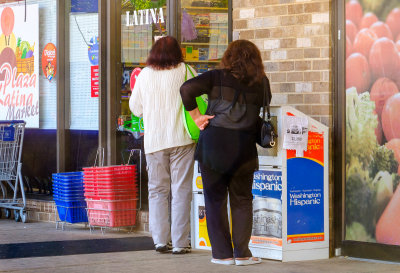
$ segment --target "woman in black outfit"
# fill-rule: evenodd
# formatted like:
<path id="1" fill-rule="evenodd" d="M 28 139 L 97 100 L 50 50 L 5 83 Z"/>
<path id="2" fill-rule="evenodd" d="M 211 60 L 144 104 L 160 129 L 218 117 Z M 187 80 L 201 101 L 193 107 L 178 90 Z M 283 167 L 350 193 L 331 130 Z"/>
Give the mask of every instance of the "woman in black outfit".
<path id="1" fill-rule="evenodd" d="M 236 40 L 229 45 L 221 61 L 221 69 L 206 72 L 184 83 L 180 91 L 184 105 L 201 131 L 194 158 L 199 162 L 203 182 L 208 233 L 212 247 L 212 263 L 244 265 L 260 263 L 261 259 L 253 257 L 248 246 L 252 230 L 252 192 L 253 174 L 258 168 L 258 158 L 256 144 L 261 119 L 259 115 L 263 100 L 263 95 L 266 89 L 266 98 L 270 100 L 271 96 L 268 79 L 265 74 L 260 52 L 254 44 L 245 40 Z M 195 98 L 203 94 L 208 94 L 208 107 L 205 115 L 201 115 L 197 107 Z M 230 232 L 227 210 L 227 193 L 229 194 L 232 217 L 232 239 Z"/>

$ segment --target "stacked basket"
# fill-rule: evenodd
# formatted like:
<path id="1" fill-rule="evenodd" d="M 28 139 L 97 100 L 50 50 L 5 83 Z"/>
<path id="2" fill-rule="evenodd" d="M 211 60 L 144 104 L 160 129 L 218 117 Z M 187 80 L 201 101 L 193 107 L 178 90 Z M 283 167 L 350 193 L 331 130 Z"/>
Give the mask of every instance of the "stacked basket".
<path id="1" fill-rule="evenodd" d="M 84 196 L 83 179 L 83 172 L 71 172 L 69 173 L 58 173 L 52 175 L 53 181 L 53 198 L 55 202 L 60 221 L 72 223 L 86 222 L 88 221 L 86 211 L 86 204 Z"/>
<path id="2" fill-rule="evenodd" d="M 84 187 L 88 213 L 89 223 L 92 226 L 117 227 L 130 226 L 134 226 L 136 221 L 137 203 L 138 192 L 136 182 L 136 166 L 132 165 L 123 165 L 119 166 L 84 168 Z"/>

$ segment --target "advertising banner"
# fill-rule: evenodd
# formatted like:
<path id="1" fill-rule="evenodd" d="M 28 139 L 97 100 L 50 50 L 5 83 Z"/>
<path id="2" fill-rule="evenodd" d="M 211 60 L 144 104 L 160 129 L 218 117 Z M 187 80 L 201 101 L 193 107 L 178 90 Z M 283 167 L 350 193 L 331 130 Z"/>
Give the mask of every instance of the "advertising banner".
<path id="1" fill-rule="evenodd" d="M 288 221 L 287 226 L 287 243 L 299 243 L 323 241 L 325 237 L 324 232 L 324 139 L 322 133 L 310 131 L 308 137 L 307 151 L 304 152 L 304 157 L 296 157 L 296 152 L 293 150 L 287 150 L 287 214 Z"/>
<path id="2" fill-rule="evenodd" d="M 346 133 L 346 167 L 345 240 L 372 242 L 395 245 L 400 245 L 400 216 L 400 191 L 398 187 L 400 179 L 400 34 L 400 0 L 383 1 L 357 0 L 346 1 Z"/>
<path id="3" fill-rule="evenodd" d="M 38 16 L 38 5 L 28 5 L 26 9 L 26 15 L 24 6 L 17 6 L 0 8 L 1 29 L 0 42 L 0 120 L 25 120 L 28 127 L 39 128 L 39 81 L 38 77 L 39 69 L 39 61 L 40 55 L 38 47 L 39 43 Z"/>
<path id="4" fill-rule="evenodd" d="M 51 80 L 55 77 L 56 73 L 57 65 L 57 61 L 56 56 L 57 58 L 57 53 L 56 46 L 51 43 L 46 44 L 46 45 L 43 50 L 42 57 L 42 70 L 45 77 L 51 82 Z"/>
<path id="5" fill-rule="evenodd" d="M 99 97 L 99 67 L 98 65 L 95 65 L 91 66 L 91 97 Z"/>
<path id="6" fill-rule="evenodd" d="M 253 197 L 253 226 L 252 235 L 250 241 L 250 246 L 255 247 L 272 247 L 278 249 L 282 249 L 282 171 L 279 169 L 272 169 L 268 170 L 260 170 L 254 173 L 253 185 L 252 189 Z"/>

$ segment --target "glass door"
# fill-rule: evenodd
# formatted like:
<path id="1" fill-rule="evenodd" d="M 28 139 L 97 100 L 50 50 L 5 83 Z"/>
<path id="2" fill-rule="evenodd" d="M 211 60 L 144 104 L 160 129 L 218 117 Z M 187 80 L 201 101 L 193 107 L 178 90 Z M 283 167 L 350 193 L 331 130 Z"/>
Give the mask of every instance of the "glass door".
<path id="1" fill-rule="evenodd" d="M 124 122 L 131 119 L 131 117 L 128 103 L 131 91 L 134 85 L 135 76 L 139 74 L 141 69 L 145 66 L 148 54 L 154 42 L 160 37 L 167 35 L 166 20 L 167 11 L 166 0 L 160 0 L 156 2 L 145 0 L 121 0 L 121 52 L 122 74 L 121 97 L 121 111 L 119 121 L 119 125 L 123 125 Z M 138 124 L 139 119 L 133 117 L 134 124 L 130 127 L 126 124 L 125 129 L 129 129 L 138 140 L 143 133 L 143 123 Z"/>
<path id="2" fill-rule="evenodd" d="M 121 59 L 122 79 L 120 93 L 120 111 L 118 121 L 120 159 L 121 163 L 126 163 L 128 151 L 132 149 L 143 149 L 143 133 L 144 127 L 142 118 L 132 116 L 129 107 L 129 100 L 137 75 L 140 73 L 141 69 L 145 67 L 148 54 L 154 42 L 160 37 L 167 35 L 167 9 L 166 0 L 151 1 L 147 0 L 121 0 Z"/>
<path id="3" fill-rule="evenodd" d="M 135 79 L 140 72 L 146 65 L 146 61 L 150 50 L 154 42 L 159 38 L 167 35 L 167 17 L 168 13 L 166 0 L 151 1 L 147 0 L 121 0 L 121 71 L 122 76 L 120 88 L 119 101 L 120 107 L 117 128 L 117 163 L 127 164 L 131 150 L 135 150 L 129 163 L 134 164 L 141 165 L 141 192 L 143 197 L 147 195 L 146 171 L 144 159 L 143 140 L 144 125 L 142 118 L 132 116 L 129 107 L 129 99 L 135 83 Z M 141 205 L 145 207 L 147 198 L 143 198 Z M 144 160 L 141 163 L 140 159 Z"/>

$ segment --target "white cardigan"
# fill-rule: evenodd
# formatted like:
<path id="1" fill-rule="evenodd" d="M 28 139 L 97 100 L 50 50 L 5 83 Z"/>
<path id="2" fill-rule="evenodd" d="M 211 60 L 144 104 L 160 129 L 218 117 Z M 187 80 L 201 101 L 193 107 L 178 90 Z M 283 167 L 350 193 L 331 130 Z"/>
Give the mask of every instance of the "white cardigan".
<path id="1" fill-rule="evenodd" d="M 138 117 L 143 116 L 144 130 L 144 149 L 146 154 L 151 153 L 170 148 L 192 144 L 193 142 L 184 128 L 182 108 L 182 100 L 180 94 L 180 88 L 185 80 L 185 64 L 181 63 L 175 68 L 167 70 L 155 70 L 150 67 L 144 68 L 138 76 L 129 101 L 129 107 L 133 114 Z M 189 72 L 187 72 L 187 79 L 193 78 Z M 195 73 L 194 69 L 190 67 L 193 72 Z"/>

